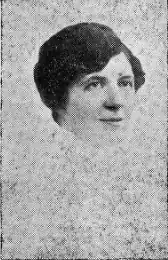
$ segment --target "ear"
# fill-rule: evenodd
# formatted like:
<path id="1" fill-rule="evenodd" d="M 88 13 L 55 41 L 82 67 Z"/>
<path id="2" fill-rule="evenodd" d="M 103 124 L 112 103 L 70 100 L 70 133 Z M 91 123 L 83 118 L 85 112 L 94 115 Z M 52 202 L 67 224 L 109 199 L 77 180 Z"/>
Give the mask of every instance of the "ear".
<path id="1" fill-rule="evenodd" d="M 53 109 L 52 112 L 52 116 L 54 120 L 57 124 L 61 125 L 64 119 L 64 118 L 66 111 L 65 109 L 61 108 L 56 108 L 58 109 Z"/>
<path id="2" fill-rule="evenodd" d="M 59 117 L 60 117 L 58 112 L 58 108 L 57 110 L 55 109 L 53 109 L 52 112 L 52 116 L 55 122 L 59 124 Z"/>

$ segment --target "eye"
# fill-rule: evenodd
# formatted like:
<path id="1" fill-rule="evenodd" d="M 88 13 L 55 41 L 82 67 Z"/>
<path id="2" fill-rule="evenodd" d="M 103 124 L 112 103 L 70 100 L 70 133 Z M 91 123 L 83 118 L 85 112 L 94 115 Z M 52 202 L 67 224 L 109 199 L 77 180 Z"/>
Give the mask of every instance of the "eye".
<path id="1" fill-rule="evenodd" d="M 92 89 L 93 88 L 102 87 L 99 81 L 94 81 L 96 82 L 92 82 L 88 84 L 85 88 L 85 90 L 89 90 L 88 91 Z"/>
<path id="2" fill-rule="evenodd" d="M 119 81 L 119 86 L 123 87 L 121 86 L 125 87 L 129 87 L 128 86 L 132 87 L 133 84 L 132 81 L 128 80 L 123 80 Z"/>

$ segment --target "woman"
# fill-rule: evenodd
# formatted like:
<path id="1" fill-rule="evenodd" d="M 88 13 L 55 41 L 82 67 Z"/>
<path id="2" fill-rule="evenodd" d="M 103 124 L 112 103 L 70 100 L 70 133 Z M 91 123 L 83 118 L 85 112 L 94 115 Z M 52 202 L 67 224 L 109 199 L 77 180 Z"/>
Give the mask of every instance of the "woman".
<path id="1" fill-rule="evenodd" d="M 145 81 L 145 74 L 142 69 L 140 62 L 122 42 L 110 28 L 104 25 L 96 23 L 80 23 L 66 27 L 45 42 L 40 49 L 39 58 L 34 70 L 34 79 L 42 100 L 47 107 L 51 109 L 53 118 L 59 125 L 64 127 L 69 131 L 73 132 L 76 136 L 84 141 L 90 142 L 94 145 L 99 146 L 110 146 L 111 144 L 119 141 L 123 133 L 126 133 L 131 115 L 134 106 L 135 94 Z"/>

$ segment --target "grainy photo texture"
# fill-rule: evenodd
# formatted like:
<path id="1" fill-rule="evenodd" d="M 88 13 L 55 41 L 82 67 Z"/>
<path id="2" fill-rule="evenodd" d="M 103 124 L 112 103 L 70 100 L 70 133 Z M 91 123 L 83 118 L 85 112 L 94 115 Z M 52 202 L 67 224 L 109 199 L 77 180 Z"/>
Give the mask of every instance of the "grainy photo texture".
<path id="1" fill-rule="evenodd" d="M 2 121 L 3 125 L 2 144 L 2 178 L 1 251 L 2 259 L 168 259 L 167 223 L 166 132 L 167 111 L 166 106 L 167 93 L 166 80 L 167 73 L 166 58 L 166 1 L 152 0 L 126 1 L 92 0 L 29 0 L 7 1 L 3 0 L 1 9 L 2 21 L 2 51 L 1 55 L 2 73 Z"/>

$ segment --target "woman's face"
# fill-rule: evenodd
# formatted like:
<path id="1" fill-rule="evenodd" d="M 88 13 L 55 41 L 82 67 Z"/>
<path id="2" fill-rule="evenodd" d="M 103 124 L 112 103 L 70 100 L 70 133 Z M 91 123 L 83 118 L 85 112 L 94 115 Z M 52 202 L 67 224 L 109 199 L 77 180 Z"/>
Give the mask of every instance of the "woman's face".
<path id="1" fill-rule="evenodd" d="M 74 84 L 70 90 L 68 103 L 65 111 L 61 111 L 61 125 L 65 127 L 68 130 L 73 132 L 76 136 L 84 141 L 90 142 L 95 145 L 108 146 L 120 139 L 120 137 L 127 129 L 129 120 L 133 109 L 135 96 L 134 81 L 134 76 L 131 65 L 127 59 L 124 53 L 120 53 L 118 56 L 112 57 L 104 69 L 100 71 L 89 74 L 84 77 L 79 81 Z"/>

